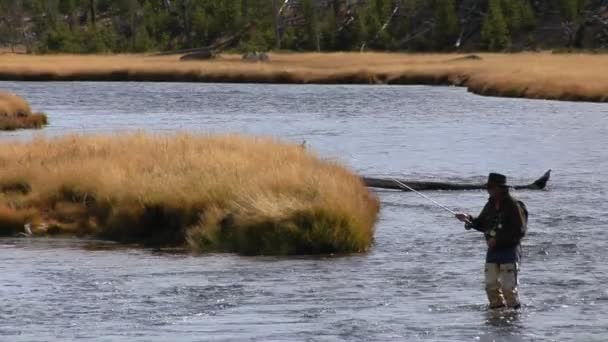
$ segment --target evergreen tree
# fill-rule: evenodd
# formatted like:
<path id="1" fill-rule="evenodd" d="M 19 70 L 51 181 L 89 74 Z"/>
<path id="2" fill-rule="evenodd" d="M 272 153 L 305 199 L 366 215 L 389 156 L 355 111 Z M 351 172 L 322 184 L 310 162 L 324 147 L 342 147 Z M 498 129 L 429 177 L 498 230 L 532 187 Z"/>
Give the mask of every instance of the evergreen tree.
<path id="1" fill-rule="evenodd" d="M 512 35 L 517 32 L 521 29 L 523 25 L 523 21 L 522 16 L 520 5 L 521 5 L 519 0 L 500 0 L 501 8 L 509 31 Z"/>
<path id="2" fill-rule="evenodd" d="M 534 28 L 536 24 L 536 21 L 534 11 L 530 3 L 530 0 L 519 0 L 521 11 L 522 28 L 525 30 L 530 30 Z"/>
<path id="3" fill-rule="evenodd" d="M 374 43 L 374 39 L 379 32 L 382 26 L 381 19 L 379 15 L 380 12 L 375 1 L 370 2 L 370 3 L 357 13 L 358 14 L 358 18 L 361 22 L 361 26 L 363 39 L 366 44 Z"/>
<path id="4" fill-rule="evenodd" d="M 459 32 L 458 16 L 457 16 L 455 4 L 454 0 L 435 0 L 434 5 L 435 9 L 434 14 L 435 25 L 433 31 L 433 37 L 436 49 L 444 49 L 451 46 L 457 39 Z"/>
<path id="5" fill-rule="evenodd" d="M 451 48 L 460 34 L 460 21 L 470 17 L 459 18 L 458 13 L 465 13 L 478 0 L 371 0 L 363 1 L 329 0 L 322 2 L 315 0 L 300 0 L 297 6 L 285 6 L 281 20 L 275 19 L 277 11 L 283 0 L 30 0 L 0 0 L 0 44 L 10 47 L 25 44 L 29 51 L 54 52 L 115 52 L 166 50 L 208 46 L 236 36 L 234 48 L 238 50 L 264 50 L 279 46 L 277 40 L 282 39 L 284 48 L 304 51 L 325 50 L 359 50 L 363 45 L 370 49 L 385 50 L 399 49 L 422 50 L 443 50 Z M 537 38 L 533 29 L 536 24 L 535 10 L 540 10 L 544 21 L 546 11 L 559 11 L 569 45 L 576 44 L 585 10 L 596 10 L 602 5 L 600 0 L 479 0 L 486 5 L 486 14 L 482 21 L 481 40 L 484 48 L 495 51 L 508 47 L 512 38 L 519 46 L 524 40 L 533 45 Z M 392 10 L 398 6 L 399 14 L 392 18 Z M 472 36 L 468 41 L 474 41 L 478 37 Z M 323 3 L 328 6 L 318 8 Z"/>
<path id="6" fill-rule="evenodd" d="M 295 30 L 293 26 L 288 26 L 285 30 L 282 35 L 281 42 L 283 50 L 284 49 L 292 50 L 296 50 L 297 48 L 297 39 Z"/>
<path id="7" fill-rule="evenodd" d="M 392 44 L 392 36 L 389 28 L 390 20 L 392 13 L 392 2 L 388 0 L 375 0 L 369 2 L 368 6 L 359 14 L 364 23 L 361 27 L 363 31 L 365 41 L 367 46 L 373 49 L 385 50 L 390 48 Z"/>
<path id="8" fill-rule="evenodd" d="M 573 22 L 577 21 L 580 17 L 581 13 L 587 5 L 588 1 L 586 0 L 558 0 L 559 7 L 561 15 L 565 20 Z"/>
<path id="9" fill-rule="evenodd" d="M 482 39 L 487 48 L 492 51 L 497 51 L 503 49 L 508 46 L 510 37 L 507 25 L 501 7 L 500 0 L 489 0 L 488 12 L 484 19 L 481 33 Z"/>
<path id="10" fill-rule="evenodd" d="M 240 0 L 223 0 L 218 2 L 217 13 L 215 14 L 216 24 L 218 27 L 219 32 L 223 34 L 232 33 L 239 30 L 242 26 L 242 20 L 241 5 Z"/>
<path id="11" fill-rule="evenodd" d="M 75 22 L 76 8 L 76 4 L 75 0 L 60 0 L 59 3 L 59 12 L 66 16 L 70 30 L 74 29 Z"/>
<path id="12" fill-rule="evenodd" d="M 336 16 L 336 12 L 332 8 L 327 14 L 324 19 L 321 25 L 320 32 L 321 30 L 321 47 L 323 51 L 332 51 L 336 49 L 336 45 L 338 37 L 338 29 Z"/>
<path id="13" fill-rule="evenodd" d="M 356 16 L 351 20 L 347 19 L 347 23 L 341 26 L 337 34 L 337 40 L 336 49 L 342 51 L 346 51 L 359 50 L 360 46 L 364 41 L 364 36 L 366 31 L 365 23 L 360 17 Z"/>
<path id="14" fill-rule="evenodd" d="M 422 15 L 428 5 L 428 0 L 408 0 L 401 4 L 400 16 L 397 16 L 394 23 L 393 36 L 396 40 L 399 48 L 406 47 L 409 49 L 418 50 L 426 50 L 430 48 L 429 40 L 423 35 L 418 35 L 418 32 L 422 30 L 423 22 L 424 19 Z"/>
<path id="15" fill-rule="evenodd" d="M 178 22 L 162 4 L 157 1 L 151 0 L 146 0 L 142 6 L 143 19 L 144 19 L 143 25 L 149 38 L 153 43 L 154 48 L 158 48 L 160 50 L 176 48 L 171 43 L 171 37 L 176 35 L 180 32 L 176 32 L 175 28 L 179 26 Z"/>
<path id="16" fill-rule="evenodd" d="M 304 20 L 303 27 L 301 31 L 300 39 L 302 40 L 301 45 L 303 49 L 308 50 L 320 50 L 320 43 L 319 28 L 315 5 L 313 0 L 302 0 L 301 5 L 302 11 L 302 15 Z"/>
<path id="17" fill-rule="evenodd" d="M 23 19 L 24 13 L 23 5 L 21 1 L 16 1 L 2 0 L 0 3 L 0 42 L 9 46 L 13 49 L 17 45 L 23 43 L 25 39 L 23 32 L 25 24 Z"/>
<path id="18" fill-rule="evenodd" d="M 59 51 L 69 53 L 74 53 L 78 52 L 77 42 L 73 34 L 67 25 L 63 23 L 59 23 L 46 33 L 44 38 L 40 43 L 39 50 L 42 52 L 48 52 Z"/>
<path id="19" fill-rule="evenodd" d="M 272 1 L 262 0 L 242 0 L 242 22 L 241 27 L 237 27 L 236 32 L 245 27 L 251 27 L 241 40 L 241 50 L 248 51 L 265 51 L 278 46 L 277 41 L 278 37 L 275 25 L 275 9 L 279 10 L 273 6 Z M 278 3 L 275 0 L 275 5 Z"/>
<path id="20" fill-rule="evenodd" d="M 521 31 L 532 29 L 535 25 L 534 13 L 529 0 L 501 0 L 501 6 L 510 34 L 513 35 Z"/>
<path id="21" fill-rule="evenodd" d="M 74 35 L 76 44 L 75 49 L 77 53 L 105 53 L 114 51 L 116 47 L 116 35 L 112 27 L 101 27 L 98 25 L 89 24 L 89 25 L 77 31 Z M 142 48 L 137 51 L 144 51 L 148 48 Z"/>

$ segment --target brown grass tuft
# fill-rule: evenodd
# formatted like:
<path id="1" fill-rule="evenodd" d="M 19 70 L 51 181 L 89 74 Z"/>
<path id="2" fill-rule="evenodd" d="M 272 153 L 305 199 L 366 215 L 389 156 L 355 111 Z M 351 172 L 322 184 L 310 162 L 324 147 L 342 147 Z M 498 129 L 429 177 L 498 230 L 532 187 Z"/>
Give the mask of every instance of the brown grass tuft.
<path id="1" fill-rule="evenodd" d="M 140 133 L 110 136 L 69 136 L 51 139 L 39 138 L 27 143 L 15 142 L 4 144 L 0 152 L 0 190 L 0 208 L 11 208 L 0 212 L 0 232 L 12 232 L 27 219 L 38 219 L 31 227 L 36 235 L 62 234 L 99 237 L 124 242 L 133 242 L 156 246 L 185 246 L 193 251 L 227 251 L 248 254 L 296 254 L 362 252 L 368 249 L 373 239 L 373 229 L 379 209 L 378 201 L 362 183 L 359 177 L 335 163 L 321 160 L 299 146 L 279 143 L 269 139 L 232 136 L 199 136 L 184 134 L 165 136 Z"/>
<path id="2" fill-rule="evenodd" d="M 608 102 L 608 55 L 572 54 L 565 55 L 546 53 L 495 54 L 480 54 L 475 58 L 454 54 L 343 53 L 304 53 L 300 54 L 271 54 L 269 63 L 245 63 L 237 55 L 223 55 L 213 61 L 179 61 L 179 56 L 113 55 L 94 56 L 54 55 L 37 56 L 33 55 L 0 55 L 0 80 L 27 80 L 156 81 L 225 82 L 351 84 L 420 84 L 465 86 L 472 92 L 485 95 L 508 96 L 564 100 L 597 101 Z"/>
<path id="3" fill-rule="evenodd" d="M 47 124 L 47 116 L 43 113 L 32 113 L 31 109 L 26 100 L 21 97 L 14 94 L 0 92 L 0 130 L 13 130 L 27 128 L 40 128 Z"/>

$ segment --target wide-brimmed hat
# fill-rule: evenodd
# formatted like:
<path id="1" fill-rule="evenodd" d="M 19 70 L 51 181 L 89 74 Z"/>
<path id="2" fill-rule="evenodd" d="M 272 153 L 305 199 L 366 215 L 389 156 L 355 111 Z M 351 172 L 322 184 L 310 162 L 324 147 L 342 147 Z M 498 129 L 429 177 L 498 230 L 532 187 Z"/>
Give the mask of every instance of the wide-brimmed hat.
<path id="1" fill-rule="evenodd" d="M 485 187 L 489 187 L 494 186 L 504 188 L 508 188 L 507 181 L 507 177 L 504 175 L 497 173 L 490 173 L 488 177 L 488 180 Z"/>

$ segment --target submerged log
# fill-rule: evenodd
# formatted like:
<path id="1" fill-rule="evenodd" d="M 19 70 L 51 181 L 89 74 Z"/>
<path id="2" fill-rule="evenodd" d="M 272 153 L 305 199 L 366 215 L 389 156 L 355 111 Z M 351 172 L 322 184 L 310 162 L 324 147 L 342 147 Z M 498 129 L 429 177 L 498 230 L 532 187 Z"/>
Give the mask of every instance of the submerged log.
<path id="1" fill-rule="evenodd" d="M 486 188 L 485 184 L 462 183 L 442 182 L 420 181 L 411 181 L 398 179 L 398 181 L 403 183 L 418 191 L 454 190 L 477 190 Z M 395 182 L 392 178 L 383 178 L 363 177 L 363 180 L 366 186 L 374 188 L 391 189 L 408 191 Z M 516 189 L 537 190 L 541 190 L 545 188 L 550 178 L 551 170 L 548 170 L 543 176 L 530 184 L 524 185 L 518 185 L 512 186 L 510 187 Z"/>

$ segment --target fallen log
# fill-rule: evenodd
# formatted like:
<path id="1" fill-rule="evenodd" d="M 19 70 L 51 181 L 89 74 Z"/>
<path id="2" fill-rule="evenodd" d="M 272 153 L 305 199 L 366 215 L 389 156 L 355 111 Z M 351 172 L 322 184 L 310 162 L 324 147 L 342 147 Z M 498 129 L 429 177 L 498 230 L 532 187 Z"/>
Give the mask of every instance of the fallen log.
<path id="1" fill-rule="evenodd" d="M 181 57 L 180 58 L 181 61 L 198 60 L 208 60 L 212 59 L 216 56 L 214 52 L 210 50 L 199 50 L 201 51 L 186 54 Z"/>
<path id="2" fill-rule="evenodd" d="M 195 53 L 204 53 L 209 52 L 213 49 L 209 47 L 201 47 L 197 48 L 183 49 L 176 50 L 164 51 L 152 54 L 152 56 L 160 56 L 177 55 L 181 55 Z"/>
<path id="3" fill-rule="evenodd" d="M 486 188 L 485 184 L 461 183 L 444 182 L 422 181 L 412 181 L 397 179 L 398 181 L 407 185 L 415 190 L 420 191 L 454 190 L 477 190 Z M 376 188 L 400 190 L 404 191 L 408 191 L 410 190 L 405 190 L 391 178 L 385 178 L 363 177 L 364 184 L 369 187 Z M 550 178 L 551 170 L 548 170 L 544 175 L 530 184 L 524 185 L 519 185 L 511 186 L 511 188 L 529 190 L 541 190 L 545 188 Z"/>

